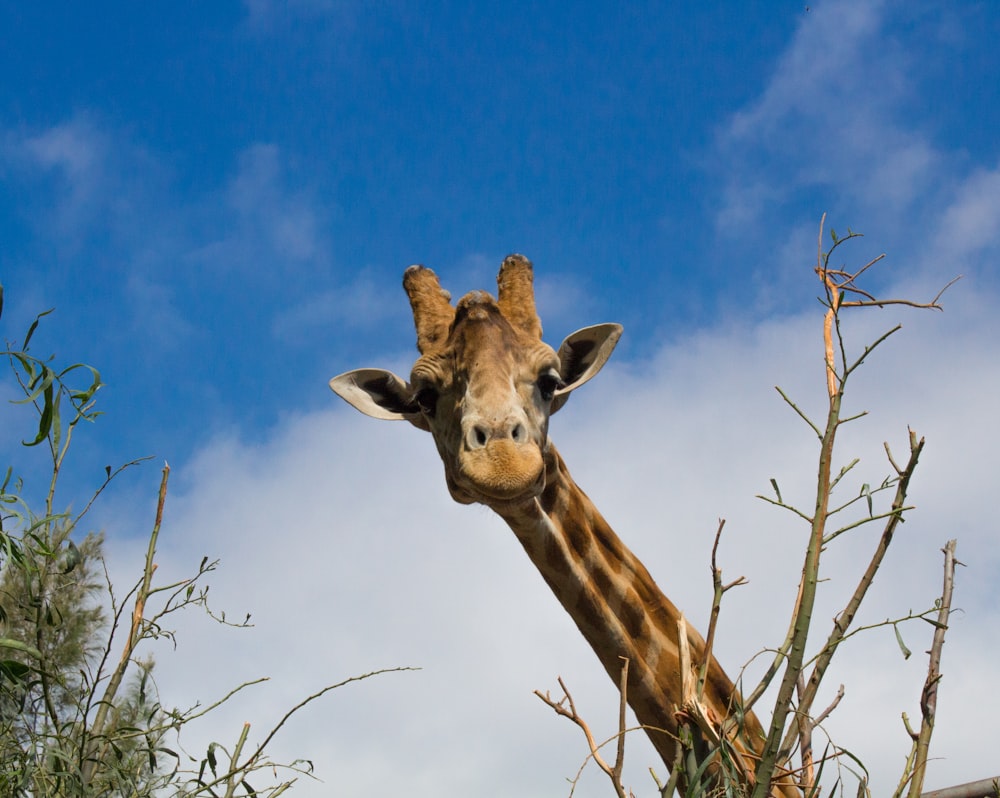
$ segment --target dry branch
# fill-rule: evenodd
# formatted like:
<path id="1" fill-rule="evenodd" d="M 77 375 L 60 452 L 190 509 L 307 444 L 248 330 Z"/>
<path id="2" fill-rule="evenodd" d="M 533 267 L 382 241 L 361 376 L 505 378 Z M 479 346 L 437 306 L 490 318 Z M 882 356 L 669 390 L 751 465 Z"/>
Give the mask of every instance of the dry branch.
<path id="1" fill-rule="evenodd" d="M 921 794 L 921 798 L 997 798 L 1000 794 L 1000 776 L 989 779 L 985 779 Z"/>
<path id="2" fill-rule="evenodd" d="M 936 716 L 937 690 L 941 678 L 940 665 L 946 630 L 948 626 L 954 582 L 956 540 L 951 539 L 944 548 L 944 581 L 938 617 L 929 654 L 928 673 L 922 693 L 921 702 L 921 728 L 915 744 L 915 759 L 908 794 L 909 798 L 918 798 L 922 788 L 927 765 L 928 751 Z"/>
<path id="3" fill-rule="evenodd" d="M 587 722 L 577 711 L 574 700 L 561 677 L 556 677 L 564 696 L 557 701 L 551 698 L 550 694 L 535 690 L 534 694 L 558 714 L 569 719 L 582 730 L 587 740 L 589 751 L 588 760 L 592 759 L 611 781 L 618 798 L 635 798 L 630 791 L 626 791 L 622 783 L 625 749 L 625 735 L 629 730 L 626 725 L 627 701 L 627 685 L 629 662 L 628 658 L 620 657 L 623 664 L 619 682 L 620 696 L 618 724 L 618 731 L 615 736 L 598 744 Z M 610 766 L 600 754 L 600 749 L 614 738 L 617 742 L 615 763 Z M 571 796 L 586 764 L 586 759 L 572 782 Z"/>

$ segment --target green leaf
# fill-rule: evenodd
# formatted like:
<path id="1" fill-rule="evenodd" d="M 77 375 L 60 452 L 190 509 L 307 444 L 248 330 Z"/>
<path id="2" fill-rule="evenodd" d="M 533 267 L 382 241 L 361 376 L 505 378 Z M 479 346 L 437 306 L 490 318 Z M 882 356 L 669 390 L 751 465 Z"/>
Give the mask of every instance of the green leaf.
<path id="1" fill-rule="evenodd" d="M 783 503 L 779 488 L 777 482 L 775 478 L 771 478 L 770 483 L 772 486 L 776 495 L 777 499 L 779 503 Z"/>
<path id="2" fill-rule="evenodd" d="M 84 390 L 70 390 L 71 398 L 82 405 L 87 403 L 104 384 L 101 380 L 99 371 L 93 367 L 83 363 L 76 363 L 62 370 L 58 376 L 61 382 L 72 372 L 79 369 L 84 369 L 90 372 L 91 376 L 91 385 Z"/>
<path id="3" fill-rule="evenodd" d="M 51 434 L 54 450 L 61 451 L 62 432 L 61 415 L 60 411 L 62 392 L 57 389 L 52 402 L 52 413 Z"/>
<path id="4" fill-rule="evenodd" d="M 38 326 L 40 319 L 54 311 L 54 307 L 49 309 L 38 314 L 30 326 L 22 345 L 22 350 L 27 350 L 31 339 Z"/>
<path id="5" fill-rule="evenodd" d="M 10 353 L 19 363 L 25 374 L 25 382 L 29 392 L 24 399 L 11 401 L 14 404 L 27 404 L 38 398 L 55 376 L 53 372 L 44 365 L 35 359 L 18 352 Z"/>
<path id="6" fill-rule="evenodd" d="M 36 659 L 41 660 L 42 656 L 41 652 L 34 648 L 15 639 L 0 637 L 0 648 L 8 648 L 25 653 Z"/>
<path id="7" fill-rule="evenodd" d="M 68 540 L 65 551 L 63 565 L 61 572 L 63 574 L 67 574 L 74 570 L 79 565 L 83 558 L 78 548 L 72 540 Z"/>
<path id="8" fill-rule="evenodd" d="M 898 645 L 905 659 L 909 659 L 912 653 L 907 647 L 904 642 L 898 628 L 898 624 L 893 624 L 893 626 Z"/>
<path id="9" fill-rule="evenodd" d="M 31 668 L 23 663 L 13 660 L 4 660 L 0 662 L 0 683 L 4 680 L 8 680 L 16 682 L 23 682 L 28 675 L 32 672 Z"/>
<path id="10" fill-rule="evenodd" d="M 51 380 L 46 380 L 44 390 L 44 402 L 39 422 L 38 432 L 36 438 L 30 442 L 22 441 L 22 444 L 29 447 L 37 445 L 46 439 L 52 426 L 53 414 L 54 410 L 53 405 L 53 393 Z"/>

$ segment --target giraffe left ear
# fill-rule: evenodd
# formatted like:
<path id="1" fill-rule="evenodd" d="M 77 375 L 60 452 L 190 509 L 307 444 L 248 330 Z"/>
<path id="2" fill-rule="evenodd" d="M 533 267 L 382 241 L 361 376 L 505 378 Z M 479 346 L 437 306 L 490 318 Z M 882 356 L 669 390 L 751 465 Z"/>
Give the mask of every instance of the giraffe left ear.
<path id="1" fill-rule="evenodd" d="M 554 413 L 564 405 L 570 393 L 596 375 L 608 360 L 623 332 L 622 324 L 607 323 L 584 328 L 573 333 L 564 340 L 557 353 L 560 361 L 560 375 L 564 386 L 555 392 L 549 413 Z"/>
<path id="2" fill-rule="evenodd" d="M 361 412 L 377 419 L 394 420 L 407 420 L 421 428 L 426 429 L 426 422 L 420 409 L 412 396 L 412 392 L 406 382 L 391 372 L 380 369 L 358 369 L 337 376 L 330 380 L 329 385 L 332 390 Z"/>

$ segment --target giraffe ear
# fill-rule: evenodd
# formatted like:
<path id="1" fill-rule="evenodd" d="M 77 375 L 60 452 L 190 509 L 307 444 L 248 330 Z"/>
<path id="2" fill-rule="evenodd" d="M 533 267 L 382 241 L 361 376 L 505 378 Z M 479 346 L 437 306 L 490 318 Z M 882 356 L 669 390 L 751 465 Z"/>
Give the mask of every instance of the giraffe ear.
<path id="1" fill-rule="evenodd" d="M 406 382 L 391 372 L 380 369 L 358 369 L 334 377 L 329 383 L 331 389 L 359 411 L 374 418 L 388 420 L 406 420 L 423 429 L 427 429 L 426 421 Z"/>
<path id="2" fill-rule="evenodd" d="M 564 340 L 557 353 L 560 360 L 560 375 L 564 386 L 555 392 L 550 411 L 554 413 L 564 405 L 570 392 L 587 382 L 599 372 L 610 356 L 622 334 L 624 328 L 619 324 L 607 323 L 584 328 L 573 333 Z"/>

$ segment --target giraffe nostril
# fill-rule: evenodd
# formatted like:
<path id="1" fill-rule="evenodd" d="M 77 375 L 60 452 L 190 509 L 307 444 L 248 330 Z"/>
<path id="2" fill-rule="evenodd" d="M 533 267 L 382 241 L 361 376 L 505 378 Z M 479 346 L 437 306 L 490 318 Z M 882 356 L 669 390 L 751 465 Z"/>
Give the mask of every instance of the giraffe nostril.
<path id="1" fill-rule="evenodd" d="M 521 421 L 507 420 L 502 422 L 495 422 L 477 421 L 469 425 L 465 434 L 465 445 L 468 450 L 479 450 L 485 448 L 492 441 L 507 441 L 519 445 L 529 442 L 529 435 L 527 426 Z"/>

